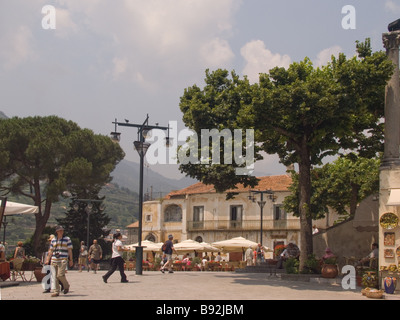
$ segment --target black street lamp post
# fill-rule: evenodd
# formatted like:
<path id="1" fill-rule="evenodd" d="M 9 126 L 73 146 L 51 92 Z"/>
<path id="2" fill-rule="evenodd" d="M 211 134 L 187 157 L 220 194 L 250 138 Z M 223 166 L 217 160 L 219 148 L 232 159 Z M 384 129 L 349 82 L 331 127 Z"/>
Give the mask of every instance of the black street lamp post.
<path id="1" fill-rule="evenodd" d="M 256 194 L 260 194 L 260 201 L 257 201 L 258 204 L 260 208 L 260 241 L 261 247 L 263 244 L 263 209 L 265 205 L 266 201 L 264 199 L 264 194 L 268 194 L 268 198 L 274 202 L 275 198 L 274 194 L 272 190 L 263 190 L 265 191 L 257 190 L 251 190 L 250 189 L 248 198 L 254 202 L 255 202 L 256 198 L 255 197 Z"/>
<path id="2" fill-rule="evenodd" d="M 148 124 L 149 117 L 148 114 L 145 120 L 142 124 L 135 124 L 131 123 L 127 120 L 124 122 L 117 122 L 117 118 L 113 123 L 115 126 L 115 131 L 111 133 L 111 138 L 116 142 L 120 142 L 120 133 L 116 131 L 118 126 L 134 127 L 138 129 L 137 133 L 138 137 L 138 141 L 134 141 L 134 147 L 138 152 L 140 159 L 140 173 L 139 196 L 139 214 L 138 218 L 139 222 L 138 235 L 138 245 L 136 248 L 136 275 L 142 275 L 143 265 L 142 267 L 143 255 L 143 248 L 141 244 L 142 238 L 142 221 L 143 199 L 143 179 L 144 157 L 147 151 L 150 146 L 150 143 L 144 142 L 149 132 L 153 129 L 168 130 L 168 136 L 166 139 L 166 146 L 170 146 L 169 127 L 162 127 L 157 125 L 153 126 Z"/>

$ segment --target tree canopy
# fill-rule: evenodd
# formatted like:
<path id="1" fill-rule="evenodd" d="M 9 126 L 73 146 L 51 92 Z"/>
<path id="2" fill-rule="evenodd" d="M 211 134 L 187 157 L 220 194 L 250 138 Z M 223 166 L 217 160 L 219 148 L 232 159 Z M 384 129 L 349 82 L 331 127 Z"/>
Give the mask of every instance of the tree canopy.
<path id="1" fill-rule="evenodd" d="M 187 126 L 197 132 L 200 128 L 255 128 L 255 142 L 261 143 L 261 149 L 270 154 L 278 154 L 281 162 L 286 165 L 298 164 L 299 182 L 300 250 L 300 271 L 304 267 L 304 262 L 313 251 L 312 244 L 312 215 L 310 211 L 311 191 L 311 170 L 314 165 L 320 165 L 326 156 L 339 154 L 343 150 L 352 150 L 357 153 L 374 154 L 380 150 L 382 145 L 382 118 L 384 114 L 384 94 L 385 86 L 393 71 L 393 66 L 384 52 L 372 52 L 368 38 L 364 43 L 357 43 L 357 56 L 347 59 L 343 53 L 337 58 L 332 57 L 331 63 L 316 69 L 308 58 L 291 64 L 287 69 L 277 67 L 264 74 L 260 74 L 259 82 L 251 85 L 245 77 L 242 81 L 233 71 L 231 80 L 227 71 L 206 72 L 205 86 L 202 91 L 197 85 L 186 89 L 180 103 L 184 121 Z M 208 165 L 196 164 L 197 169 L 192 165 L 182 165 L 181 170 L 207 183 L 219 183 L 218 190 L 225 190 L 244 180 L 251 181 L 251 177 L 236 176 L 229 171 L 229 179 L 223 179 L 227 176 L 223 170 L 216 170 L 212 164 Z M 259 149 L 255 158 L 259 158 Z"/>
<path id="2" fill-rule="evenodd" d="M 321 167 L 312 169 L 311 173 L 312 193 L 310 204 L 310 211 L 314 220 L 323 218 L 330 208 L 334 209 L 344 219 L 350 217 L 354 217 L 356 210 L 358 204 L 367 197 L 379 191 L 379 174 L 380 160 L 376 158 L 371 159 L 351 156 L 353 157 L 340 157 L 331 163 L 328 163 Z M 298 205 L 299 201 L 298 174 L 292 172 L 293 183 L 290 188 L 292 194 L 284 199 L 285 211 L 292 212 L 295 216 L 299 216 L 299 210 Z"/>
<path id="3" fill-rule="evenodd" d="M 36 227 L 33 239 L 35 252 L 39 245 L 40 237 L 50 215 L 52 203 L 57 202 L 62 193 L 67 190 L 83 198 L 89 198 L 97 195 L 103 185 L 111 180 L 110 174 L 118 162 L 123 159 L 124 153 L 118 144 L 113 143 L 109 137 L 95 134 L 90 129 L 82 129 L 75 123 L 55 116 L 15 118 L 0 120 L 0 192 L 4 195 L 10 193 L 23 195 L 32 199 L 33 204 L 39 207 L 39 213 L 35 215 L 36 221 Z"/>

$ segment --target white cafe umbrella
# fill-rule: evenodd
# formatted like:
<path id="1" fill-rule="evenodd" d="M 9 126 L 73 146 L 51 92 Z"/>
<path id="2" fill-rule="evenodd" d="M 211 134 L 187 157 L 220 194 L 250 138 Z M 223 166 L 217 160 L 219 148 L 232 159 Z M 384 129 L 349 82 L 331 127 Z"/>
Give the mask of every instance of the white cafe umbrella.
<path id="1" fill-rule="evenodd" d="M 161 252 L 161 248 L 163 244 L 164 243 L 155 243 L 151 241 L 147 240 L 145 240 L 141 242 L 141 244 L 143 247 L 143 251 L 146 252 Z M 132 250 L 136 250 L 136 248 L 139 244 L 140 243 L 136 243 L 134 244 L 133 244 L 125 246 L 125 248 Z"/>
<path id="2" fill-rule="evenodd" d="M 204 252 L 218 252 L 221 250 L 217 248 L 208 243 L 204 242 L 199 243 L 204 246 Z"/>
<path id="3" fill-rule="evenodd" d="M 247 249 L 250 245 L 254 250 L 258 245 L 258 243 L 249 240 L 242 237 L 237 237 L 230 239 L 221 241 L 213 242 L 212 244 L 213 246 L 221 249 L 222 251 L 227 252 L 241 252 L 245 249 Z"/>
<path id="4" fill-rule="evenodd" d="M 200 252 L 205 251 L 204 249 L 205 247 L 201 244 L 198 242 L 194 240 L 189 239 L 173 245 L 175 251 L 180 252 L 189 252 L 196 251 Z"/>
<path id="5" fill-rule="evenodd" d="M 25 214 L 34 214 L 39 212 L 39 210 L 38 206 L 35 206 L 18 203 L 14 202 L 8 201 L 7 200 L 4 215 L 6 216 L 10 215 Z"/>
<path id="6" fill-rule="evenodd" d="M 250 247 L 254 250 L 258 245 L 258 243 L 252 241 L 244 238 L 242 237 L 237 237 L 230 239 L 216 242 L 212 243 L 213 246 L 221 249 L 222 251 L 227 252 L 241 252 Z M 273 250 L 263 245 L 264 251 L 268 252 L 272 252 Z"/>

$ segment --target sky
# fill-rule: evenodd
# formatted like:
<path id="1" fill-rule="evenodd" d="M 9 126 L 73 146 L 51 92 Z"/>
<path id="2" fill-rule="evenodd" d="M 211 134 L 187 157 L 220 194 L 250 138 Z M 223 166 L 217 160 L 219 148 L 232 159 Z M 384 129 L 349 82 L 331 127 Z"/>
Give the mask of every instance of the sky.
<path id="1" fill-rule="evenodd" d="M 227 69 L 256 82 L 260 73 L 266 73 L 275 66 L 286 67 L 309 56 L 316 67 L 327 63 L 331 56 L 343 52 L 349 57 L 355 55 L 355 42 L 370 38 L 374 51 L 383 50 L 382 37 L 389 23 L 400 18 L 400 0 L 278 0 L 84 0 L 0 0 L 0 109 L 9 117 L 45 116 L 54 115 L 76 122 L 80 127 L 92 129 L 94 133 L 108 135 L 115 129 L 112 123 L 116 118 L 120 123 L 129 118 L 130 123 L 143 123 L 148 113 L 149 123 L 167 126 L 170 121 L 176 122 L 178 132 L 184 129 L 179 101 L 185 89 L 194 85 L 204 86 L 205 70 Z M 137 129 L 119 127 L 121 134 L 121 146 L 125 152 L 127 160 L 138 162 L 139 158 L 133 147 Z M 286 173 L 277 156 L 266 156 L 264 160 L 256 163 L 256 171 L 265 175 Z M 150 168 L 170 178 L 181 178 L 175 164 L 155 164 Z"/>

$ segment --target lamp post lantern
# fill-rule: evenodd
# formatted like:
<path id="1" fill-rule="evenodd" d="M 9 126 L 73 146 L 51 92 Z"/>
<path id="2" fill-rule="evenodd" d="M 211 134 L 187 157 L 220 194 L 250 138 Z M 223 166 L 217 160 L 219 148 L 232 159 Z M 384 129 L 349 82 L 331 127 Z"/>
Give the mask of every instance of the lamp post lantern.
<path id="1" fill-rule="evenodd" d="M 153 126 L 148 123 L 149 118 L 148 114 L 145 120 L 142 124 L 135 124 L 131 123 L 127 120 L 124 122 L 118 122 L 116 118 L 114 123 L 115 125 L 115 131 L 111 133 L 111 138 L 116 142 L 120 142 L 120 134 L 117 130 L 117 126 L 133 127 L 137 128 L 137 139 L 134 143 L 134 147 L 137 151 L 139 155 L 140 159 L 140 171 L 139 194 L 139 214 L 138 218 L 139 222 L 138 235 L 138 245 L 136 248 L 136 275 L 142 275 L 143 265 L 142 267 L 143 257 L 143 248 L 141 244 L 142 240 L 142 221 L 143 199 L 143 178 L 144 158 L 149 147 L 150 147 L 150 143 L 145 142 L 145 140 L 149 135 L 152 129 L 168 130 L 168 137 L 166 138 L 166 142 L 167 148 L 170 144 L 169 131 L 169 127 L 162 127 L 157 125 Z"/>
<path id="2" fill-rule="evenodd" d="M 256 201 L 255 195 L 260 193 L 260 201 L 257 201 L 258 206 L 259 204 L 260 210 L 260 241 L 261 247 L 263 244 L 263 209 L 266 203 L 264 199 L 264 194 L 268 194 L 268 198 L 274 202 L 275 198 L 274 194 L 272 190 L 263 190 L 265 191 L 257 190 L 251 190 L 250 189 L 248 198 L 254 202 Z"/>

